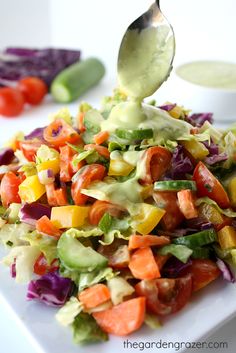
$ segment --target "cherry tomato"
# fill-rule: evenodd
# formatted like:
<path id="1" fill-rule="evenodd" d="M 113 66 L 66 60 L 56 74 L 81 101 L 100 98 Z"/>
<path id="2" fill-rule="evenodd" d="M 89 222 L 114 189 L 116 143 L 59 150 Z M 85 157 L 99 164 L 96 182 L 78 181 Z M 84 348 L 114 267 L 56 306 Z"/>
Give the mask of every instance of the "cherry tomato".
<path id="1" fill-rule="evenodd" d="M 0 115 L 2 115 L 8 117 L 14 117 L 19 115 L 23 111 L 24 103 L 24 98 L 21 92 L 17 89 L 8 87 L 5 87 L 0 89 Z"/>
<path id="2" fill-rule="evenodd" d="M 81 139 L 78 133 L 68 124 L 62 119 L 57 119 L 54 121 L 45 128 L 44 133 L 44 138 L 47 142 L 53 146 L 58 147 L 64 146 L 67 142 L 72 144 L 75 143 L 80 143 Z"/>
<path id="3" fill-rule="evenodd" d="M 97 151 L 99 155 L 100 154 L 103 157 L 109 159 L 110 157 L 110 153 L 107 147 L 102 146 L 94 144 L 88 144 L 84 146 L 84 150 L 89 150 L 93 149 Z"/>
<path id="4" fill-rule="evenodd" d="M 85 204 L 88 198 L 88 196 L 81 194 L 81 190 L 89 186 L 92 181 L 97 180 L 102 180 L 104 177 L 106 172 L 106 168 L 102 165 L 98 164 L 90 164 L 92 165 L 87 165 L 81 168 L 78 176 L 76 181 L 72 183 L 71 192 L 72 197 L 76 205 L 80 205 Z"/>
<path id="5" fill-rule="evenodd" d="M 16 176 L 13 172 L 7 172 L 3 177 L 1 182 L 0 189 L 1 200 L 4 207 L 8 207 L 11 203 L 21 203 L 21 201 L 20 197 L 18 193 L 19 189 L 19 185 L 20 185 L 22 181 L 20 177 Z"/>
<path id="6" fill-rule="evenodd" d="M 194 259 L 192 260 L 192 264 L 190 267 L 190 273 L 192 274 L 193 282 L 193 291 L 196 291 L 206 286 L 217 278 L 220 274 L 221 273 L 219 269 L 216 264 L 212 261 L 208 259 Z"/>
<path id="7" fill-rule="evenodd" d="M 42 144 L 42 142 L 40 141 L 26 140 L 28 141 L 18 141 L 18 149 L 20 149 L 27 160 L 31 162 L 35 162 L 36 153 Z"/>
<path id="8" fill-rule="evenodd" d="M 202 197 L 206 196 L 214 200 L 220 207 L 224 208 L 228 208 L 230 205 L 230 201 L 228 196 L 226 192 L 221 184 L 218 180 L 209 170 L 202 162 L 199 162 L 196 167 L 193 174 L 193 181 L 194 179 L 197 185 L 198 195 L 198 196 Z"/>
<path id="9" fill-rule="evenodd" d="M 37 259 L 34 265 L 34 273 L 41 276 L 44 275 L 49 272 L 55 272 L 59 267 L 58 260 L 56 259 L 55 258 L 49 266 L 48 263 L 43 253 L 41 253 Z"/>
<path id="10" fill-rule="evenodd" d="M 35 77 L 26 77 L 20 80 L 19 79 L 18 86 L 19 90 L 21 91 L 24 97 L 26 103 L 28 103 L 34 105 L 38 105 L 43 99 L 46 94 L 47 94 L 48 90 L 47 86 L 44 81 L 39 78 Z"/>
<path id="11" fill-rule="evenodd" d="M 163 278 L 152 280 L 143 280 L 136 285 L 135 288 L 137 294 L 146 297 L 147 308 L 152 312 L 158 315 L 163 316 L 175 313 L 184 307 L 189 300 L 191 296 L 192 292 L 192 278 L 190 274 L 180 278 L 172 279 Z"/>
<path id="12" fill-rule="evenodd" d="M 89 213 L 89 222 L 93 225 L 98 225 L 98 224 L 103 216 L 106 212 L 110 214 L 112 216 L 118 218 L 121 216 L 122 212 L 125 212 L 125 209 L 122 207 L 118 205 L 113 204 L 106 201 L 101 201 L 97 200 L 92 206 Z"/>
<path id="13" fill-rule="evenodd" d="M 146 184 L 150 184 L 160 179 L 160 178 L 167 170 L 169 168 L 172 156 L 170 152 L 165 148 L 156 146 L 157 147 L 151 147 L 147 149 L 144 153 L 143 157 L 145 161 L 146 174 L 144 178 L 141 180 Z"/>
<path id="14" fill-rule="evenodd" d="M 167 211 L 166 212 L 161 221 L 161 224 L 165 231 L 166 230 L 173 230 L 177 228 L 181 223 L 184 219 L 184 217 L 179 208 L 178 203 L 177 196 L 175 192 L 157 192 L 157 191 L 153 193 L 153 197 L 158 207 L 163 208 Z"/>

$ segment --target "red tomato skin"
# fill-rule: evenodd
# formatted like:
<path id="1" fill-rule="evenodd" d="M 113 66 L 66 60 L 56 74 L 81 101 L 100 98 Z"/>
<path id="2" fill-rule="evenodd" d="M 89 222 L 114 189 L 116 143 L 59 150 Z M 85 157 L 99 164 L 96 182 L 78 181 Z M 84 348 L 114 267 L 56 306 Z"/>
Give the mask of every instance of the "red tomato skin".
<path id="1" fill-rule="evenodd" d="M 216 264 L 212 261 L 208 259 L 192 259 L 192 264 L 189 270 L 192 276 L 193 280 L 193 291 L 196 291 L 206 286 L 213 281 L 218 278 L 221 273 L 219 269 Z"/>
<path id="2" fill-rule="evenodd" d="M 124 213 L 125 209 L 118 205 L 113 204 L 106 201 L 101 201 L 97 200 L 92 206 L 89 213 L 89 220 L 90 224 L 94 225 L 98 225 L 101 219 L 106 212 L 110 214 L 113 217 L 119 218 L 123 211 Z"/>
<path id="3" fill-rule="evenodd" d="M 24 156 L 27 160 L 31 162 L 35 162 L 36 154 L 38 150 L 42 144 L 42 142 L 40 141 L 26 140 L 28 141 L 19 141 L 18 144 L 19 149 L 21 150 Z"/>
<path id="4" fill-rule="evenodd" d="M 214 200 L 219 206 L 223 208 L 227 208 L 230 207 L 230 201 L 228 196 L 226 192 L 221 184 L 218 180 L 208 169 L 202 162 L 199 162 L 196 167 L 193 174 L 193 180 L 196 182 L 197 186 L 197 192 L 199 197 L 203 197 L 206 196 Z"/>
<path id="5" fill-rule="evenodd" d="M 136 285 L 135 288 L 137 294 L 146 297 L 147 308 L 153 313 L 162 316 L 170 315 L 179 311 L 186 305 L 190 298 L 192 293 L 192 277 L 189 273 L 188 275 L 179 278 L 173 279 L 162 278 L 154 280 L 143 280 Z"/>
<path id="6" fill-rule="evenodd" d="M 56 259 L 55 258 L 49 266 L 48 263 L 43 253 L 41 253 L 37 259 L 34 265 L 34 273 L 38 275 L 42 276 L 49 272 L 54 272 L 59 268 L 58 264 L 58 260 Z"/>
<path id="7" fill-rule="evenodd" d="M 20 80 L 19 79 L 18 86 L 19 90 L 21 91 L 24 97 L 26 103 L 28 103 L 32 105 L 37 105 L 41 103 L 46 94 L 47 94 L 48 90 L 47 86 L 44 81 L 39 78 L 35 77 L 26 77 Z"/>
<path id="8" fill-rule="evenodd" d="M 20 197 L 18 193 L 19 189 L 19 185 L 20 185 L 22 181 L 20 177 L 16 176 L 13 172 L 7 172 L 3 177 L 1 182 L 0 189 L 1 200 L 4 207 L 8 207 L 11 203 L 21 203 L 21 201 Z"/>
<path id="9" fill-rule="evenodd" d="M 16 117 L 17 116 L 21 114 L 23 110 L 25 101 L 24 102 L 24 97 L 21 92 L 17 89 L 9 87 L 4 87 L 0 89 L 0 115 L 2 115 L 8 118 Z"/>

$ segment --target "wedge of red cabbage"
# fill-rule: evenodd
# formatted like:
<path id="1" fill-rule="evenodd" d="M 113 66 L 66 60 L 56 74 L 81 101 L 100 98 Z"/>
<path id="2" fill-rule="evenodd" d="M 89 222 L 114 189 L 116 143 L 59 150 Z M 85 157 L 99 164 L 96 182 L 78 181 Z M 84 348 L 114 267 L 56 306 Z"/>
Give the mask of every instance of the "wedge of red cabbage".
<path id="1" fill-rule="evenodd" d="M 8 85 L 7 82 L 17 81 L 23 77 L 32 76 L 38 77 L 45 81 L 45 83 L 49 86 L 56 75 L 65 68 L 74 63 L 80 60 L 81 52 L 80 50 L 75 50 L 51 48 L 42 49 L 20 48 L 8 47 L 2 53 L 0 61 L 0 81 L 2 85 Z"/>
<path id="2" fill-rule="evenodd" d="M 197 113 L 186 117 L 186 119 L 189 123 L 195 127 L 200 127 L 207 121 L 212 124 L 213 122 L 213 113 Z"/>
<path id="3" fill-rule="evenodd" d="M 42 204 L 35 202 L 34 203 L 28 204 L 27 203 L 22 206 L 20 210 L 19 215 L 20 221 L 28 224 L 34 226 L 36 223 L 36 221 L 45 215 L 46 216 L 50 219 L 51 213 L 51 207 L 47 205 Z"/>
<path id="4" fill-rule="evenodd" d="M 59 307 L 63 306 L 71 294 L 72 288 L 72 281 L 68 278 L 61 277 L 57 272 L 51 272 L 40 277 L 39 279 L 31 281 L 28 286 L 27 299 L 30 300 L 37 300 L 46 304 L 50 306 Z"/>
<path id="5" fill-rule="evenodd" d="M 9 148 L 4 148 L 0 150 L 0 166 L 2 165 L 6 165 L 10 164 L 13 160 L 15 156 L 14 157 L 14 153 L 13 149 Z"/>

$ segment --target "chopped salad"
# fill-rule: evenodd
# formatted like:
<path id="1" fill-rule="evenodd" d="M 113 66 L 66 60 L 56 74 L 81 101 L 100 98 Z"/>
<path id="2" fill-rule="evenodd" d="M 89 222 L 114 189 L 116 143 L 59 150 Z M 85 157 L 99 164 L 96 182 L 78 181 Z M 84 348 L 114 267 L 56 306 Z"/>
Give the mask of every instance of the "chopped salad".
<path id="1" fill-rule="evenodd" d="M 114 95 L 103 100 L 101 109 L 97 110 L 86 103 L 81 104 L 78 115 L 74 118 L 66 108 L 51 116 L 49 125 L 36 129 L 26 136 L 19 132 L 0 153 L 1 202 L 0 213 L 0 240 L 10 252 L 1 261 L 9 267 L 11 275 L 19 283 L 28 282 L 27 300 L 36 300 L 59 309 L 55 317 L 61 324 L 72 328 L 75 342 L 80 344 L 108 340 L 108 334 L 123 336 L 131 334 L 145 324 L 156 329 L 165 317 L 174 315 L 190 301 L 193 294 L 220 277 L 231 282 L 235 282 L 234 269 L 236 262 L 236 135 L 234 129 L 223 132 L 212 127 L 212 113 L 193 114 L 178 105 L 169 103 L 158 107 L 154 101 L 143 105 L 139 121 L 131 115 L 127 96 L 116 90 Z"/>

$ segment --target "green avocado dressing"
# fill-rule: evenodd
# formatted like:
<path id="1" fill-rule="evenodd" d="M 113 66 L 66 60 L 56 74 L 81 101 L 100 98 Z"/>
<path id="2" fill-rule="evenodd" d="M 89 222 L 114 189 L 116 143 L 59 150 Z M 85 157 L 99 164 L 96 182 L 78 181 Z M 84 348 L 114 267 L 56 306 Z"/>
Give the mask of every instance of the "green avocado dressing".
<path id="1" fill-rule="evenodd" d="M 217 61 L 196 61 L 188 63 L 179 66 L 176 70 L 177 75 L 183 79 L 195 84 L 207 87 L 215 88 L 232 90 L 236 90 L 236 63 L 232 63 Z"/>

